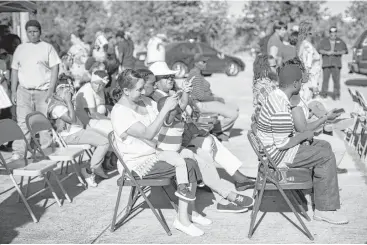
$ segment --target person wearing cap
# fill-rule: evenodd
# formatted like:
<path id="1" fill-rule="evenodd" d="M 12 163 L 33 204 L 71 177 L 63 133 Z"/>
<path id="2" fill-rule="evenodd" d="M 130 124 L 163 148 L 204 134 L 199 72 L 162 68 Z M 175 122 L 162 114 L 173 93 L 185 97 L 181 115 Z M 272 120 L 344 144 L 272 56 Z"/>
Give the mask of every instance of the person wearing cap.
<path id="1" fill-rule="evenodd" d="M 202 74 L 202 71 L 206 69 L 206 65 L 209 58 L 198 53 L 194 55 L 194 67 L 190 71 L 188 75 L 188 79 L 195 77 L 192 82 L 193 89 L 191 98 L 196 101 L 196 104 L 199 109 L 201 113 L 216 113 L 223 117 L 215 126 L 212 132 L 217 135 L 220 140 L 228 141 L 230 135 L 230 131 L 239 115 L 239 110 L 237 106 L 230 105 L 225 102 L 223 98 L 215 96 L 212 92 L 210 87 L 210 83 L 206 80 Z"/>
<path id="2" fill-rule="evenodd" d="M 25 26 L 27 36 L 29 41 L 18 46 L 15 51 L 12 62 L 12 72 L 11 76 L 12 84 L 12 101 L 16 106 L 17 122 L 25 135 L 27 140 L 31 140 L 25 120 L 26 116 L 33 111 L 39 111 L 46 115 L 47 113 L 48 102 L 54 92 L 58 76 L 59 68 L 61 61 L 56 51 L 52 45 L 44 41 L 40 40 L 41 30 L 41 24 L 36 20 L 29 20 Z M 23 140 L 15 141 L 13 145 L 14 150 L 13 159 L 19 159 L 24 154 L 25 144 Z M 40 132 L 40 138 L 42 147 L 47 147 L 52 141 L 50 135 L 46 132 Z"/>
<path id="3" fill-rule="evenodd" d="M 120 62 L 120 71 L 130 68 L 131 69 L 133 69 L 135 65 L 135 59 L 133 55 L 134 53 L 134 44 L 129 34 L 128 36 L 124 31 L 118 31 L 116 35 L 117 45 L 117 50 L 118 52 L 117 57 Z"/>
<path id="4" fill-rule="evenodd" d="M 98 185 L 95 181 L 95 174 L 103 178 L 109 178 L 103 171 L 102 164 L 107 153 L 110 147 L 107 137 L 95 130 L 91 128 L 84 129 L 84 126 L 77 116 L 74 109 L 73 96 L 75 93 L 75 89 L 72 84 L 72 83 L 68 78 L 64 76 L 64 79 L 60 79 L 54 95 L 50 101 L 48 111 L 48 116 L 56 129 L 56 130 L 64 140 L 66 144 L 78 145 L 79 144 L 89 144 L 97 148 L 94 151 L 90 161 L 91 174 L 88 174 L 86 170 L 82 168 L 82 173 L 84 176 L 86 181 L 90 187 L 95 187 Z"/>
<path id="5" fill-rule="evenodd" d="M 156 34 L 156 35 L 150 38 L 147 45 L 147 56 L 145 61 L 145 65 L 148 67 L 154 63 L 155 62 L 165 62 L 166 58 L 165 45 L 167 42 L 167 36 L 164 34 Z"/>
<path id="6" fill-rule="evenodd" d="M 337 36 L 337 28 L 334 26 L 329 29 L 329 37 L 322 39 L 319 45 L 318 49 L 320 54 L 322 54 L 323 84 L 322 82 L 321 96 L 327 98 L 330 75 L 332 75 L 334 85 L 333 100 L 340 100 L 340 73 L 342 66 L 341 60 L 343 55 L 348 54 L 348 50 L 346 45 L 344 41 Z"/>
<path id="7" fill-rule="evenodd" d="M 87 83 L 80 88 L 76 95 L 76 100 L 75 104 L 77 117 L 80 119 L 84 126 L 87 126 L 95 129 L 102 133 L 106 136 L 112 131 L 112 126 L 110 121 L 108 117 L 108 112 L 106 107 L 104 89 L 108 82 L 108 73 L 104 70 L 98 70 L 93 72 L 90 83 Z"/>
<path id="8" fill-rule="evenodd" d="M 314 205 L 315 203 L 314 220 L 323 221 L 334 224 L 344 224 L 348 223 L 348 219 L 335 210 L 340 209 L 340 200 L 335 156 L 329 143 L 326 141 L 314 139 L 314 132 L 309 130 L 297 133 L 294 123 L 295 118 L 292 116 L 290 98 L 295 95 L 298 95 L 302 86 L 303 73 L 300 67 L 296 64 L 288 64 L 280 68 L 279 73 L 279 88 L 270 93 L 265 103 L 260 112 L 256 133 L 260 140 L 267 150 L 271 159 L 278 167 L 289 168 L 311 168 L 313 173 Z M 307 144 L 302 144 L 307 141 Z"/>

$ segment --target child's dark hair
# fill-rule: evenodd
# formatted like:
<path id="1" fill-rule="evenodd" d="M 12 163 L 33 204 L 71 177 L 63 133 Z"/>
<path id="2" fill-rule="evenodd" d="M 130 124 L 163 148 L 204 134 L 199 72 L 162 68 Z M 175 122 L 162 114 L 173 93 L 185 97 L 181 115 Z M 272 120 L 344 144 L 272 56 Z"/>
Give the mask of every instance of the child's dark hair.
<path id="1" fill-rule="evenodd" d="M 157 104 L 157 108 L 159 112 L 161 111 L 168 97 L 167 95 L 166 97 L 164 97 L 158 100 Z"/>
<path id="2" fill-rule="evenodd" d="M 117 81 L 122 91 L 125 88 L 132 89 L 136 84 L 139 79 L 142 79 L 141 75 L 139 73 L 132 69 L 127 69 L 122 72 L 122 74 L 121 72 L 117 78 Z"/>
<path id="3" fill-rule="evenodd" d="M 140 76 L 145 80 L 146 80 L 146 77 L 150 76 L 148 75 L 152 75 L 154 76 L 153 72 L 147 69 L 140 69 L 136 70 L 137 74 L 138 72 Z"/>
<path id="4" fill-rule="evenodd" d="M 295 46 L 297 45 L 298 39 L 298 33 L 299 32 L 295 31 L 291 33 L 289 37 L 289 41 L 290 45 Z"/>

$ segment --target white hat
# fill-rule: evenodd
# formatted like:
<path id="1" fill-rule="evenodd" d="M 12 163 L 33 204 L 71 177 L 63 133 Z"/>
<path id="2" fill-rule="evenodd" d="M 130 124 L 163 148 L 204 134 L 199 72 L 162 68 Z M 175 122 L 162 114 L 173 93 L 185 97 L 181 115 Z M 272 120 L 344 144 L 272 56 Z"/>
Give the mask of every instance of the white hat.
<path id="1" fill-rule="evenodd" d="M 166 41 L 168 39 L 166 35 L 162 33 L 160 33 L 155 36 L 163 40 L 164 41 Z"/>
<path id="2" fill-rule="evenodd" d="M 172 75 L 176 75 L 177 71 L 172 70 L 167 66 L 166 62 L 162 61 L 156 61 L 158 62 L 154 62 L 149 68 L 150 72 L 151 70 L 155 76 L 161 76 Z"/>

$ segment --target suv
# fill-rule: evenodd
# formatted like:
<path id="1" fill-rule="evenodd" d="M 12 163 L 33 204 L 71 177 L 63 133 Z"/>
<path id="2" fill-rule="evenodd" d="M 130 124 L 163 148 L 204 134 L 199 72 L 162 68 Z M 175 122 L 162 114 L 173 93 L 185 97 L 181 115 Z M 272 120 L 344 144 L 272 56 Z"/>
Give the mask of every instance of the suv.
<path id="1" fill-rule="evenodd" d="M 348 67 L 351 73 L 355 73 L 367 75 L 367 30 L 365 30 L 359 37 L 353 47 L 353 61 L 348 63 Z"/>

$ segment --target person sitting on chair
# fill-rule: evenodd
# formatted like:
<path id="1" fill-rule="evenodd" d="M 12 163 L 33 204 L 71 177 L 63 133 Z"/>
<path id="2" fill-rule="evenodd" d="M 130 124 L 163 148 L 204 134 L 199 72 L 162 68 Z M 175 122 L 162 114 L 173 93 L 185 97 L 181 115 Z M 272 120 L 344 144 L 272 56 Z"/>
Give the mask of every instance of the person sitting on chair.
<path id="1" fill-rule="evenodd" d="M 340 209 L 340 200 L 335 156 L 329 143 L 325 141 L 314 139 L 314 132 L 307 130 L 301 133 L 297 133 L 295 129 L 294 120 L 291 110 L 290 98 L 295 95 L 299 94 L 302 84 L 303 73 L 300 67 L 296 64 L 290 64 L 280 68 L 278 76 L 279 78 L 279 88 L 271 92 L 262 108 L 261 108 L 257 123 L 257 135 L 268 152 L 272 161 L 280 167 L 291 168 L 311 168 L 313 172 L 314 204 L 315 204 L 314 219 L 320 221 L 325 221 L 334 224 L 344 224 L 348 223 L 348 219 L 335 210 Z M 307 145 L 302 143 L 308 141 Z"/>

